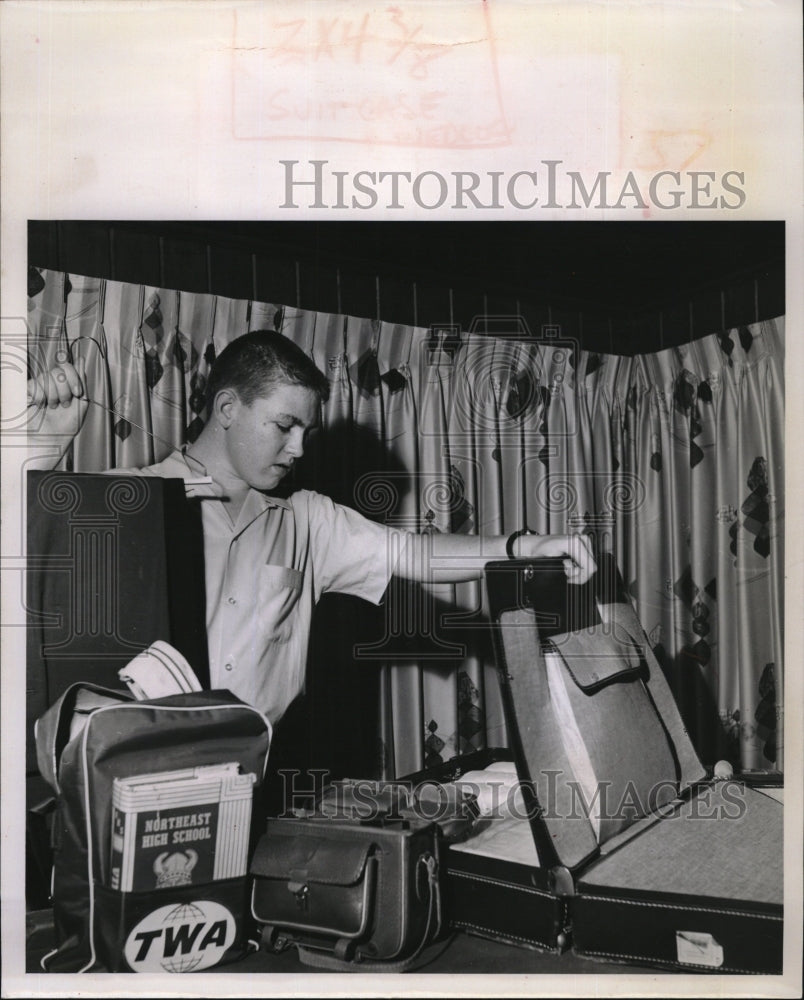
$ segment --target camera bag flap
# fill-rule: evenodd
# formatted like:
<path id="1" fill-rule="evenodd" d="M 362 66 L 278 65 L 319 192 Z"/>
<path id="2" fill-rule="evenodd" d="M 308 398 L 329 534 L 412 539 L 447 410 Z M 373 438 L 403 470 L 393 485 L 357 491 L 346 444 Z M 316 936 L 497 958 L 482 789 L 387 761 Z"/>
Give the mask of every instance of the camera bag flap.
<path id="1" fill-rule="evenodd" d="M 250 869 L 255 881 L 252 898 L 252 908 L 255 918 L 262 923 L 274 923 L 290 929 L 300 929 L 352 939 L 365 935 L 375 896 L 376 869 L 375 844 L 365 840 L 335 840 L 316 833 L 297 833 L 270 821 L 268 835 L 261 839 Z"/>

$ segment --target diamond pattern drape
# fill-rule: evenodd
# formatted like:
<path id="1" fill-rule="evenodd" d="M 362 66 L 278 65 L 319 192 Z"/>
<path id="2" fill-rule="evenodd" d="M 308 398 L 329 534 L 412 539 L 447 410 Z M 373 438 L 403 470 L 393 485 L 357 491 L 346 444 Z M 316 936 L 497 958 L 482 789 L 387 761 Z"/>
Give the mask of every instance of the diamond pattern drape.
<path id="1" fill-rule="evenodd" d="M 743 768 L 782 768 L 783 523 L 783 318 L 722 331 L 677 348 L 630 358 L 588 353 L 559 337 L 513 340 L 441 331 L 31 269 L 29 280 L 30 366 L 50 365 L 61 355 L 85 358 L 93 407 L 70 456 L 75 471 L 148 464 L 199 434 L 204 421 L 203 394 L 210 363 L 228 341 L 249 329 L 278 328 L 306 350 L 330 379 L 332 392 L 299 479 L 377 518 L 420 532 L 507 533 L 526 523 L 540 532 L 594 528 L 606 536 L 704 761 L 727 757 Z M 353 654 L 381 667 L 376 774 L 398 775 L 507 738 L 484 622 L 482 587 L 474 584 L 390 589 L 380 633 L 363 643 L 359 625 L 346 614 L 341 628 L 355 628 Z"/>

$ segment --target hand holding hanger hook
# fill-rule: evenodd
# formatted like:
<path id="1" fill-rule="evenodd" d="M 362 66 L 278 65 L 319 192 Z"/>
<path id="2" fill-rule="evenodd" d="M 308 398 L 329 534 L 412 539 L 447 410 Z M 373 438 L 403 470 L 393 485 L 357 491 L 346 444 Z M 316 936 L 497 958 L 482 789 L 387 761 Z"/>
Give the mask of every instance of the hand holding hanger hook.
<path id="1" fill-rule="evenodd" d="M 34 430 L 38 442 L 45 444 L 58 444 L 63 453 L 81 429 L 90 404 L 94 405 L 115 417 L 121 416 L 116 410 L 90 398 L 87 387 L 85 360 L 80 358 L 73 364 L 66 360 L 60 361 L 49 371 L 28 380 L 27 387 L 28 408 L 41 412 L 41 418 Z M 153 441 L 165 446 L 167 455 L 175 449 L 176 444 L 166 440 L 141 424 L 127 417 L 128 423 L 147 434 Z M 188 495 L 194 495 L 194 488 L 199 485 L 210 485 L 212 481 L 211 477 L 201 476 L 184 480 Z"/>
<path id="2" fill-rule="evenodd" d="M 56 438 L 63 444 L 73 439 L 81 428 L 90 404 L 98 407 L 116 418 L 125 418 L 129 424 L 148 435 L 153 441 L 166 447 L 169 453 L 175 449 L 176 443 L 167 440 L 113 407 L 109 407 L 91 398 L 88 393 L 85 362 L 83 358 L 79 358 L 74 365 L 66 361 L 60 362 L 52 369 L 43 375 L 30 379 L 27 384 L 28 407 L 42 410 L 43 416 L 35 431 L 38 439 Z"/>
<path id="3" fill-rule="evenodd" d="M 41 420 L 36 429 L 37 437 L 72 438 L 77 434 L 84 422 L 90 401 L 86 386 L 86 373 L 84 359 L 78 359 L 75 365 L 66 360 L 59 363 L 50 370 L 30 379 L 27 384 L 28 407 L 41 411 Z"/>

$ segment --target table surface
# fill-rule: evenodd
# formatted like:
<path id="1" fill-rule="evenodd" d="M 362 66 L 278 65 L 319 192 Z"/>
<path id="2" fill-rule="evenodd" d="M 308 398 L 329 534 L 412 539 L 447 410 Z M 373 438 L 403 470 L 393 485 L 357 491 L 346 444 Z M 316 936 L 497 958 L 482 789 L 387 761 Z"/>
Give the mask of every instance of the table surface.
<path id="1" fill-rule="evenodd" d="M 569 951 L 560 955 L 523 948 L 459 932 L 451 938 L 431 946 L 413 971 L 428 975 L 449 974 L 534 976 L 539 975 L 608 975 L 643 971 L 656 975 L 658 970 L 647 966 L 621 965 L 584 959 Z M 294 948 L 278 954 L 254 951 L 238 962 L 207 970 L 207 974 L 311 974 L 328 971 L 302 965 Z M 39 961 L 54 945 L 52 910 L 31 911 L 27 916 L 27 933 L 26 966 L 29 973 L 41 972 Z"/>

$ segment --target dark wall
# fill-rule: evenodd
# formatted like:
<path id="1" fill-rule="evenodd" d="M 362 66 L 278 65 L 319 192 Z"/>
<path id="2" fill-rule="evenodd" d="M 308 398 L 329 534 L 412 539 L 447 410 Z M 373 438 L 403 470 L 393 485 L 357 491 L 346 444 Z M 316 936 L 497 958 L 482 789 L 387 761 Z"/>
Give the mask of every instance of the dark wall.
<path id="1" fill-rule="evenodd" d="M 663 349 L 719 330 L 784 314 L 784 222 L 629 223 L 477 222 L 268 222 L 242 223 L 33 221 L 29 223 L 29 263 L 36 266 L 130 282 L 272 302 L 422 326 L 450 323 L 484 329 L 484 317 L 521 317 L 535 336 L 544 324 L 560 324 L 562 335 L 576 337 L 585 349 L 628 355 Z M 514 321 L 489 321 L 489 332 L 515 331 Z"/>

